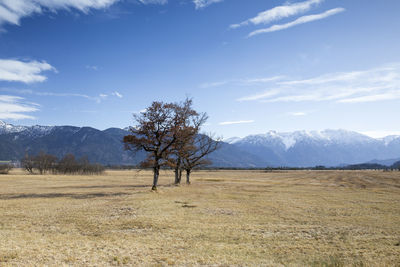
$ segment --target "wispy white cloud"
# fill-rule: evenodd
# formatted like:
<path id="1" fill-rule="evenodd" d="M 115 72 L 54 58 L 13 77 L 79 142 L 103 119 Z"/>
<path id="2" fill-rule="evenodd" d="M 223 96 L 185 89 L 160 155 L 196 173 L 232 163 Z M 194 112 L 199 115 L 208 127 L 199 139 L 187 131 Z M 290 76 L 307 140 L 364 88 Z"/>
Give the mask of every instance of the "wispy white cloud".
<path id="1" fill-rule="evenodd" d="M 118 97 L 119 98 L 123 98 L 123 95 L 116 91 L 115 91 L 111 94 L 114 96 Z"/>
<path id="2" fill-rule="evenodd" d="M 219 125 L 227 125 L 242 124 L 254 123 L 256 121 L 252 120 L 241 120 L 239 121 L 232 121 L 220 122 Z"/>
<path id="3" fill-rule="evenodd" d="M 34 95 L 39 96 L 60 97 L 74 97 L 83 98 L 100 103 L 111 95 L 122 99 L 122 95 L 117 92 L 114 92 L 110 94 L 101 93 L 97 96 L 91 96 L 86 94 L 72 93 L 62 93 L 48 92 L 34 91 L 30 89 L 18 89 L 4 88 L 0 88 L 0 91 L 5 92 L 18 94 L 23 95 Z M 119 95 L 119 96 L 115 94 L 116 93 L 120 94 Z"/>
<path id="4" fill-rule="evenodd" d="M 367 70 L 336 73 L 332 73 L 312 78 L 297 80 L 276 81 L 271 88 L 254 95 L 250 95 L 237 99 L 237 101 L 285 102 L 304 102 L 333 101 L 339 103 L 353 103 L 372 102 L 388 100 L 400 99 L 400 63 L 395 63 Z"/>
<path id="5" fill-rule="evenodd" d="M 234 29 L 243 26 L 251 24 L 257 25 L 261 24 L 265 24 L 302 13 L 303 13 L 311 9 L 312 7 L 317 5 L 324 0 L 308 0 L 308 1 L 278 6 L 260 13 L 254 17 L 237 24 L 230 25 L 230 28 Z"/>
<path id="6" fill-rule="evenodd" d="M 85 68 L 91 70 L 97 71 L 99 69 L 98 66 L 92 65 L 86 65 Z"/>
<path id="7" fill-rule="evenodd" d="M 27 102 L 24 98 L 16 96 L 4 95 L 0 95 L 0 119 L 10 119 L 14 120 L 25 119 L 35 119 L 35 117 L 28 114 L 34 112 L 39 111 L 39 104 Z"/>
<path id="8" fill-rule="evenodd" d="M 322 13 L 318 14 L 303 16 L 291 22 L 284 24 L 279 24 L 268 27 L 268 28 L 256 30 L 252 32 L 247 36 L 250 37 L 261 34 L 266 33 L 278 31 L 290 28 L 294 26 L 314 21 L 323 19 L 331 16 L 345 11 L 345 9 L 343 8 L 334 8 Z"/>
<path id="9" fill-rule="evenodd" d="M 193 2 L 195 5 L 196 9 L 199 9 L 204 8 L 212 4 L 221 2 L 224 0 L 193 0 Z"/>
<path id="10" fill-rule="evenodd" d="M 217 82 L 210 82 L 204 83 L 199 86 L 201 88 L 206 88 L 217 87 L 225 85 L 232 82 L 233 81 L 221 81 Z"/>
<path id="11" fill-rule="evenodd" d="M 289 112 L 288 115 L 293 116 L 297 116 L 295 117 L 301 116 L 305 116 L 308 114 L 305 112 Z"/>
<path id="12" fill-rule="evenodd" d="M 342 99 L 337 102 L 344 103 L 356 103 L 369 102 L 373 102 L 387 100 L 391 100 L 400 99 L 400 91 L 390 91 L 385 93 L 370 95 L 357 97 Z"/>
<path id="13" fill-rule="evenodd" d="M 245 79 L 241 81 L 244 83 L 268 83 L 274 81 L 280 80 L 284 78 L 284 76 L 274 76 L 272 77 L 257 78 L 249 79 Z"/>
<path id="14" fill-rule="evenodd" d="M 46 96 L 65 97 L 80 97 L 85 98 L 91 100 L 95 100 L 99 98 L 100 97 L 95 97 L 84 94 L 72 93 L 62 93 L 46 92 L 34 91 L 30 89 L 16 89 L 4 88 L 0 88 L 0 91 L 14 93 L 25 95 L 29 95 Z"/>
<path id="15" fill-rule="evenodd" d="M 250 78 L 242 79 L 236 79 L 221 81 L 206 83 L 201 84 L 199 87 L 202 88 L 206 88 L 217 87 L 229 84 L 243 85 L 258 84 L 269 83 L 274 81 L 281 80 L 285 77 L 283 76 L 274 76 L 272 77 Z"/>
<path id="16" fill-rule="evenodd" d="M 88 13 L 92 9 L 98 9 L 105 8 L 120 0 L 2 0 L 0 3 L 0 25 L 7 23 L 16 25 L 20 25 L 21 18 L 30 16 L 34 14 L 40 14 L 46 12 L 55 12 L 58 10 L 66 10 L 75 9 L 80 11 L 84 13 Z M 143 1 L 144 2 L 152 2 L 151 0 Z"/>
<path id="17" fill-rule="evenodd" d="M 248 96 L 237 99 L 237 101 L 247 101 L 263 99 L 278 95 L 279 95 L 280 91 L 281 90 L 268 90 L 261 93 Z"/>
<path id="18" fill-rule="evenodd" d="M 143 4 L 159 4 L 163 5 L 168 3 L 168 0 L 139 0 L 139 2 L 141 2 Z"/>
<path id="19" fill-rule="evenodd" d="M 0 81 L 19 82 L 28 83 L 39 82 L 43 82 L 48 78 L 42 74 L 45 71 L 52 71 L 56 72 L 56 69 L 45 61 L 41 62 L 35 61 L 30 61 L 26 62 L 17 60 L 9 59 L 0 59 Z"/>

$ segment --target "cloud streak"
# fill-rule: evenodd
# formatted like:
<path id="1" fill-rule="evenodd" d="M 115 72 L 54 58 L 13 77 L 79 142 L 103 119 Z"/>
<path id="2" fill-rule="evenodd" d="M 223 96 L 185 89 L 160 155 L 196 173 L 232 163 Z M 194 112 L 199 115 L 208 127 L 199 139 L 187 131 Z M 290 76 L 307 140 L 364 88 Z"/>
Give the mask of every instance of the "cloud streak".
<path id="1" fill-rule="evenodd" d="M 119 98 L 123 98 L 123 95 L 116 91 L 115 91 L 111 94 L 114 96 L 118 97 Z"/>
<path id="2" fill-rule="evenodd" d="M 26 102 L 24 98 L 16 96 L 4 95 L 0 95 L 0 119 L 10 119 L 14 120 L 25 119 L 35 119 L 35 117 L 25 113 L 35 112 L 39 110 L 39 104 Z"/>
<path id="3" fill-rule="evenodd" d="M 288 115 L 297 117 L 301 116 L 305 116 L 308 114 L 305 112 L 289 112 Z"/>
<path id="4" fill-rule="evenodd" d="M 168 3 L 168 0 L 139 0 L 139 2 L 141 2 L 143 4 L 159 4 L 163 5 Z"/>
<path id="5" fill-rule="evenodd" d="M 280 91 L 281 90 L 268 90 L 261 93 L 244 97 L 237 99 L 237 101 L 249 101 L 262 99 L 267 98 L 274 96 L 279 95 Z"/>
<path id="6" fill-rule="evenodd" d="M 237 101 L 281 102 L 314 102 L 327 101 L 341 103 L 361 103 L 383 101 L 400 99 L 400 62 L 379 67 L 361 71 L 355 71 L 325 74 L 317 77 L 298 80 L 277 81 L 271 85 L 271 89 L 267 89 L 256 94 L 240 97 Z"/>
<path id="7" fill-rule="evenodd" d="M 318 14 L 303 16 L 291 22 L 284 24 L 279 24 L 271 26 L 267 28 L 256 30 L 252 32 L 248 35 L 248 37 L 252 37 L 256 35 L 278 31 L 290 28 L 299 25 L 310 22 L 320 20 L 343 12 L 346 10 L 343 8 L 334 8 L 319 14 Z"/>
<path id="8" fill-rule="evenodd" d="M 223 86 L 228 84 L 243 85 L 247 85 L 260 84 L 269 83 L 274 81 L 281 80 L 285 77 L 283 76 L 274 76 L 270 77 L 253 78 L 239 79 L 235 79 L 223 81 L 204 83 L 199 86 L 199 88 L 207 88 L 218 87 Z"/>
<path id="9" fill-rule="evenodd" d="M 57 72 L 55 68 L 46 62 L 32 61 L 26 62 L 17 60 L 9 59 L 0 59 L 0 81 L 17 82 L 30 83 L 39 82 L 43 82 L 48 78 L 41 73 L 46 71 L 50 71 Z"/>
<path id="10" fill-rule="evenodd" d="M 98 66 L 92 65 L 86 65 L 85 68 L 90 70 L 97 71 L 99 70 Z"/>
<path id="11" fill-rule="evenodd" d="M 212 4 L 218 3 L 224 1 L 222 0 L 193 0 L 194 5 L 195 3 L 195 8 L 197 9 L 201 9 L 206 7 Z"/>
<path id="12" fill-rule="evenodd" d="M 97 96 L 91 96 L 86 94 L 72 93 L 62 93 L 46 92 L 42 92 L 34 91 L 30 89 L 16 89 L 4 88 L 0 88 L 0 91 L 5 92 L 14 93 L 24 95 L 46 96 L 55 97 L 76 97 L 83 98 L 100 103 L 104 100 L 108 98 L 110 96 L 107 94 L 101 93 Z M 111 95 L 120 98 L 124 97 L 116 91 L 110 94 Z M 119 94 L 119 96 L 115 94 L 115 93 Z"/>
<path id="13" fill-rule="evenodd" d="M 267 24 L 271 22 L 275 21 L 292 16 L 305 12 L 311 9 L 312 7 L 317 5 L 324 0 L 308 0 L 308 1 L 278 6 L 260 13 L 254 17 L 237 24 L 230 25 L 230 29 L 234 29 L 251 24 L 256 25 L 263 24 Z"/>
<path id="14" fill-rule="evenodd" d="M 59 0 L 55 1 L 47 0 L 4 0 L 0 2 L 0 26 L 7 23 L 9 24 L 20 25 L 20 21 L 22 18 L 30 16 L 34 14 L 41 14 L 45 12 L 57 12 L 57 10 L 68 10 L 75 9 L 80 11 L 84 13 L 88 13 L 92 9 L 99 9 L 106 8 L 120 0 Z M 150 2 L 149 1 L 142 1 L 144 2 Z"/>
<path id="15" fill-rule="evenodd" d="M 243 124 L 253 123 L 256 121 L 252 120 L 241 120 L 239 121 L 232 121 L 220 122 L 219 125 L 228 125 Z"/>

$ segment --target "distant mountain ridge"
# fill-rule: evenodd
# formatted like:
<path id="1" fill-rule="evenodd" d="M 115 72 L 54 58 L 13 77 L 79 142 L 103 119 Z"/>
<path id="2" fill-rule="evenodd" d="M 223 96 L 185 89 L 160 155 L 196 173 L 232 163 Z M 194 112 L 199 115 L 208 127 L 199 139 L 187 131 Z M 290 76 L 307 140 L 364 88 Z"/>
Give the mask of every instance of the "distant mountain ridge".
<path id="1" fill-rule="evenodd" d="M 121 129 L 117 128 L 110 128 L 103 131 L 89 127 L 61 126 L 16 126 L 0 121 L 0 160 L 20 160 L 26 153 L 33 154 L 37 154 L 42 150 L 48 153 L 55 155 L 60 158 L 68 153 L 72 153 L 77 157 L 88 156 L 90 161 L 108 165 L 135 165 L 145 158 L 145 152 L 140 152 L 134 153 L 130 151 L 125 151 L 122 141 L 124 136 L 129 134 L 128 128 Z M 257 167 L 261 167 L 266 164 L 263 160 L 252 154 L 241 150 L 232 145 L 223 142 L 221 148 L 209 157 L 215 167 L 238 167 L 242 168 Z"/>
<path id="2" fill-rule="evenodd" d="M 299 131 L 282 133 L 274 131 L 270 131 L 264 134 L 252 135 L 242 138 L 230 138 L 225 140 L 220 149 L 210 155 L 214 167 L 230 167 L 249 168 L 254 167 L 258 168 L 283 166 L 292 167 L 310 167 L 321 165 L 329 167 L 365 163 L 392 163 L 400 159 L 400 136 L 389 136 L 377 139 L 353 131 L 339 130 L 326 130 L 322 131 Z M 70 152 L 78 157 L 86 155 L 93 162 L 112 165 L 129 165 L 136 164 L 144 158 L 144 152 L 134 154 L 129 151 L 125 151 L 122 142 L 123 136 L 129 134 L 128 128 L 110 128 L 103 131 L 89 127 L 61 126 L 17 126 L 0 121 L 0 160 L 20 160 L 25 153 L 36 154 L 42 150 L 60 157 Z"/>

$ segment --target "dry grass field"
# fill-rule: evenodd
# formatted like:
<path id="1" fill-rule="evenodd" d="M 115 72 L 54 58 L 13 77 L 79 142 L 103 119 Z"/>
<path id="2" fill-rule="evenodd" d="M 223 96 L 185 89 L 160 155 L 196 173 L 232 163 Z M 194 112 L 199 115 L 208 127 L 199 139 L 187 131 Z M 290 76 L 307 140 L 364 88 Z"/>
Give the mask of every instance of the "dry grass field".
<path id="1" fill-rule="evenodd" d="M 108 266 L 167 265 L 190 266 L 196 265 L 211 266 L 400 266 L 400 172 L 364 171 L 300 171 L 278 172 L 248 171 L 202 171 L 193 173 L 193 185 L 176 187 L 172 185 L 172 172 L 162 172 L 159 192 L 150 192 L 151 172 L 123 171 L 108 171 L 102 176 L 27 175 L 20 170 L 14 170 L 8 175 L 0 175 L 0 266 L 66 266 L 70 265 L 89 266 Z"/>

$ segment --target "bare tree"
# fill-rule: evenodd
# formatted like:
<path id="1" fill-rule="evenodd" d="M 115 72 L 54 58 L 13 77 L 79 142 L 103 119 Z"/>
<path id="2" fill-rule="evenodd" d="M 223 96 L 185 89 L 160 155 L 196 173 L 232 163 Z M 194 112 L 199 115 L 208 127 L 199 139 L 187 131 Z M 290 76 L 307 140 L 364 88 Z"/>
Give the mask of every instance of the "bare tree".
<path id="1" fill-rule="evenodd" d="M 200 134 L 192 139 L 191 143 L 186 145 L 182 151 L 183 161 L 183 166 L 186 172 L 186 183 L 190 185 L 190 175 L 193 169 L 194 169 L 211 164 L 210 160 L 206 159 L 205 157 L 216 150 L 220 147 L 220 140 L 213 140 L 212 135 Z"/>
<path id="2" fill-rule="evenodd" d="M 34 157 L 26 153 L 23 159 L 21 160 L 21 164 L 22 168 L 23 168 L 31 174 L 33 174 L 34 162 Z"/>
<path id="3" fill-rule="evenodd" d="M 168 160 L 168 165 L 174 169 L 175 175 L 175 184 L 180 184 L 183 165 L 183 154 L 185 147 L 189 145 L 199 132 L 201 126 L 204 124 L 208 117 L 207 117 L 206 113 L 199 113 L 192 108 L 193 100 L 188 98 L 182 103 L 175 105 L 175 111 L 177 119 L 178 125 L 176 125 L 177 133 L 177 137 L 175 143 L 171 147 L 171 151 L 170 156 Z"/>
<path id="4" fill-rule="evenodd" d="M 34 156 L 29 155 L 25 154 L 24 158 L 21 160 L 21 164 L 24 169 L 30 173 L 33 174 L 35 169 L 39 171 L 40 174 L 44 174 L 48 171 L 55 171 L 55 170 L 57 163 L 57 157 L 54 156 L 50 154 L 46 154 L 45 152 L 41 151 L 38 155 Z"/>
<path id="5" fill-rule="evenodd" d="M 54 157 L 56 156 L 50 154 L 46 154 L 46 153 L 42 151 L 35 157 L 34 158 L 34 167 L 38 169 L 41 175 L 47 172 L 55 169 L 55 166 L 57 162 L 57 157 Z"/>
<path id="6" fill-rule="evenodd" d="M 159 102 L 155 101 L 145 111 L 138 114 L 134 114 L 134 119 L 136 123 L 135 127 L 130 127 L 131 134 L 124 137 L 123 141 L 127 150 L 138 151 L 143 150 L 148 152 L 148 156 L 141 164 L 143 167 L 152 167 L 154 176 L 152 190 L 156 190 L 159 176 L 159 171 L 162 165 L 166 164 L 170 151 L 170 147 L 176 142 L 178 129 L 181 124 L 181 118 L 178 117 L 176 113 L 176 105 L 174 104 Z"/>
<path id="7" fill-rule="evenodd" d="M 78 171 L 77 168 L 77 163 L 73 154 L 66 154 L 59 162 L 57 167 L 57 171 L 60 173 L 66 174 L 69 173 L 75 173 Z"/>

